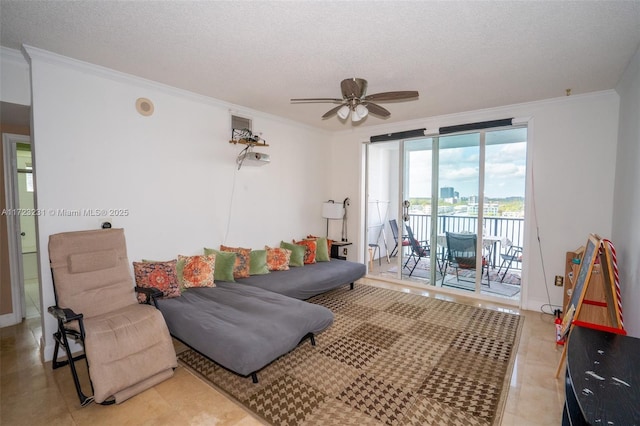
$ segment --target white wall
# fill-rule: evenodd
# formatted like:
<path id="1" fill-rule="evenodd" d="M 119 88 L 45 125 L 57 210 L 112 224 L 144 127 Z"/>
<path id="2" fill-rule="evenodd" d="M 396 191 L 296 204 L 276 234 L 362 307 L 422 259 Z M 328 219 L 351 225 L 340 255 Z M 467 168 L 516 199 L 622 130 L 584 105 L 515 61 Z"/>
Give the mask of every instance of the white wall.
<path id="1" fill-rule="evenodd" d="M 441 126 L 509 117 L 526 117 L 530 123 L 530 160 L 535 179 L 535 192 L 528 181 L 528 198 L 535 200 L 536 216 L 530 206 L 526 250 L 530 257 L 523 281 L 523 308 L 537 310 L 545 303 L 561 304 L 562 290 L 553 286 L 553 276 L 564 273 L 564 253 L 585 243 L 590 231 L 612 239 L 619 250 L 621 274 L 624 278 L 638 282 L 638 227 L 629 228 L 640 197 L 637 190 L 638 138 L 638 56 L 619 89 L 624 95 L 620 126 L 620 149 L 615 218 L 613 194 L 618 124 L 619 96 L 612 91 L 549 100 L 361 129 L 357 128 L 331 135 L 274 117 L 69 60 L 33 48 L 34 144 L 37 173 L 38 207 L 45 209 L 129 208 L 130 216 L 114 219 L 114 225 L 126 228 L 130 260 L 146 257 L 161 258 L 198 252 L 202 246 L 223 243 L 255 247 L 312 232 L 323 233 L 326 222 L 320 218 L 320 202 L 330 198 L 339 201 L 350 196 L 348 234 L 357 245 L 349 249 L 349 259 L 364 261 L 363 238 L 363 143 L 372 135 L 423 127 L 435 129 Z M 272 156 L 272 165 L 235 172 L 234 160 L 241 147 L 229 144 L 229 109 L 254 117 L 254 129 L 262 132 L 270 147 L 263 149 Z M 97 227 L 97 218 L 47 216 L 39 218 L 44 307 L 53 302 L 52 286 L 48 272 L 46 242 L 50 233 Z M 626 327 L 634 329 L 630 322 L 638 324 L 638 311 L 629 300 L 638 300 L 638 285 L 624 289 Z M 156 104 L 153 117 L 141 117 L 133 106 L 138 97 L 148 97 Z M 45 356 L 49 360 L 54 322 L 45 316 Z M 5 99 L 6 71 L 2 61 L 2 101 L 30 103 L 17 96 Z M 339 221 L 331 221 L 330 233 L 340 235 Z M 539 228 L 541 245 L 536 241 Z"/>
<path id="2" fill-rule="evenodd" d="M 524 269 L 522 308 L 539 311 L 547 303 L 560 306 L 562 302 L 562 288 L 553 286 L 554 275 L 564 275 L 565 253 L 585 244 L 589 233 L 596 233 L 603 237 L 611 238 L 611 228 L 619 98 L 614 90 L 596 93 L 458 114 L 384 126 L 371 127 L 335 134 L 333 142 L 334 146 L 332 163 L 336 170 L 333 189 L 359 195 L 362 184 L 362 167 L 359 168 L 363 141 L 374 135 L 419 128 L 435 129 L 444 126 L 513 117 L 526 119 L 529 124 L 529 170 L 533 172 L 533 181 L 529 178 L 527 188 L 527 223 L 525 248 L 528 261 Z M 359 223 L 350 223 L 350 239 L 362 242 Z M 537 231 L 541 240 L 538 244 Z"/>
<path id="3" fill-rule="evenodd" d="M 398 144 L 378 144 L 369 148 L 369 171 L 371 172 L 368 184 L 368 200 L 369 218 L 368 242 L 379 246 L 379 252 L 374 253 L 376 257 L 385 257 L 390 254 L 395 244 L 392 232 L 389 225 L 389 219 L 398 219 L 398 175 L 388 171 L 398 169 Z M 380 228 L 381 223 L 384 227 L 384 233 Z"/>
<path id="4" fill-rule="evenodd" d="M 0 101 L 22 105 L 30 105 L 31 101 L 31 88 L 29 78 L 29 66 L 21 52 L 11 49 L 0 47 Z"/>
<path id="5" fill-rule="evenodd" d="M 90 209 L 127 209 L 128 215 L 106 214 L 113 218 L 113 226 L 125 228 L 129 260 L 134 261 L 144 258 L 171 259 L 177 255 L 201 253 L 204 247 L 216 247 L 221 244 L 257 248 L 325 232 L 325 223 L 321 216 L 321 203 L 329 197 L 327 172 L 330 142 L 326 133 L 252 111 L 242 111 L 242 115 L 253 116 L 253 131 L 260 131 L 270 146 L 262 149 L 271 156 L 272 164 L 261 167 L 244 166 L 238 172 L 235 159 L 244 146 L 230 144 L 230 105 L 64 58 L 37 49 L 27 48 L 32 64 L 33 112 L 33 138 L 37 207 L 46 213 L 39 217 L 40 264 L 42 269 L 43 306 L 54 304 L 53 288 L 48 268 L 48 236 L 59 232 L 99 228 L 99 216 L 66 216 L 60 212 Z M 150 118 L 138 114 L 134 106 L 138 97 L 147 97 L 155 104 L 155 112 Z M 43 332 L 46 340 L 45 359 L 50 359 L 55 322 L 46 315 Z"/>
<path id="6" fill-rule="evenodd" d="M 613 240 L 617 253 L 623 309 L 624 324 L 629 335 L 640 337 L 640 224 L 638 213 L 640 209 L 640 167 L 640 104 L 640 50 L 638 50 L 632 59 L 616 88 L 621 97 L 620 112 L 613 220 Z"/>

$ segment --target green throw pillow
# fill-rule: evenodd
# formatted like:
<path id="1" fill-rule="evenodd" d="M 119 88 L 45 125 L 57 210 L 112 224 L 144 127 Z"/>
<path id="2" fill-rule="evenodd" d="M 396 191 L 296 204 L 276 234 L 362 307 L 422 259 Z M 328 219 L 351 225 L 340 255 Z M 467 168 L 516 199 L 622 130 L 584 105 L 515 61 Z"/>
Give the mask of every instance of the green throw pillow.
<path id="1" fill-rule="evenodd" d="M 317 244 L 316 253 L 316 261 L 321 262 L 330 261 L 330 256 L 328 246 L 327 237 L 318 237 L 316 240 Z"/>
<path id="2" fill-rule="evenodd" d="M 204 247 L 204 251 L 205 255 L 215 254 L 216 256 L 215 262 L 214 279 L 217 281 L 235 282 L 234 275 L 234 269 L 236 258 L 236 253 L 232 252 L 224 252 Z"/>
<path id="3" fill-rule="evenodd" d="M 304 258 L 306 251 L 306 247 L 304 246 L 292 243 L 288 243 L 284 241 L 281 241 L 280 247 L 287 249 L 292 251 L 291 255 L 289 265 L 293 267 L 300 266 L 304 266 Z"/>
<path id="4" fill-rule="evenodd" d="M 268 274 L 269 270 L 267 266 L 267 250 L 252 250 L 250 253 L 250 275 L 257 275 Z"/>

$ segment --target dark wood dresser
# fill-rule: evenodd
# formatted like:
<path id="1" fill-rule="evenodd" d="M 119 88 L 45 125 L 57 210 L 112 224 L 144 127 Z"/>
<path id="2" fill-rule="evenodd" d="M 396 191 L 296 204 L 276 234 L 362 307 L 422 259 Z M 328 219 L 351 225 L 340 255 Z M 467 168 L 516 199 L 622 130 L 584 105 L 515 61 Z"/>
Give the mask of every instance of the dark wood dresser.
<path id="1" fill-rule="evenodd" d="M 570 334 L 567 351 L 566 388 L 566 398 L 562 421 L 562 425 L 626 425 L 640 425 L 640 339 L 578 326 L 574 326 Z"/>

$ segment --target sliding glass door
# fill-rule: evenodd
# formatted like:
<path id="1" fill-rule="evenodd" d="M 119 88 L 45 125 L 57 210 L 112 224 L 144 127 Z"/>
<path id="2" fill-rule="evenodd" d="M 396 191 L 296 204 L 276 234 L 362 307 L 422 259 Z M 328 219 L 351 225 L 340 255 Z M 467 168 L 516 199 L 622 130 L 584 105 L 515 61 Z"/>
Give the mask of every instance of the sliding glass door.
<path id="1" fill-rule="evenodd" d="M 480 274 L 475 272 L 482 269 L 482 258 L 478 256 L 482 233 L 478 231 L 478 224 L 482 219 L 482 199 L 477 195 L 481 193 L 481 135 L 477 133 L 438 137 L 438 166 L 437 170 L 438 192 L 438 208 L 435 213 L 436 231 L 435 239 L 437 248 L 436 254 L 441 266 L 441 277 L 440 286 L 475 292 L 480 279 Z"/>
<path id="2" fill-rule="evenodd" d="M 520 292 L 522 263 L 525 258 L 522 252 L 524 227 L 524 196 L 526 169 L 526 128 L 509 127 L 399 141 L 370 144 L 367 150 L 367 207 L 368 228 L 367 237 L 370 274 L 408 281 L 418 285 L 439 287 L 451 290 L 486 294 L 518 300 Z M 518 257 L 509 256 L 519 249 Z"/>
<path id="3" fill-rule="evenodd" d="M 440 276 L 431 230 L 434 226 L 433 213 L 437 211 L 437 197 L 433 197 L 435 185 L 433 169 L 434 170 L 437 152 L 434 148 L 434 143 L 438 141 L 431 138 L 407 140 L 401 144 L 403 149 L 403 169 L 402 202 L 403 206 L 402 227 L 408 247 L 405 251 L 401 272 L 404 279 L 417 279 L 426 285 L 435 285 Z"/>

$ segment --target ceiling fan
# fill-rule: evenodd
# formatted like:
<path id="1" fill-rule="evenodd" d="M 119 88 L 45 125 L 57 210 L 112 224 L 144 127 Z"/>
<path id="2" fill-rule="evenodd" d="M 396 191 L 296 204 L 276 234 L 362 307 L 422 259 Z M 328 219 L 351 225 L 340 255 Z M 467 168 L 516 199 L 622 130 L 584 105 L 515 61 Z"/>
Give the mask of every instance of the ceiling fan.
<path id="1" fill-rule="evenodd" d="M 341 84 L 342 98 L 313 98 L 291 99 L 291 102 L 324 102 L 341 103 L 327 112 L 321 117 L 324 119 L 336 114 L 342 119 L 346 119 L 351 112 L 352 121 L 357 122 L 367 116 L 369 112 L 375 115 L 385 118 L 390 116 L 390 111 L 373 102 L 398 101 L 419 97 L 418 91 L 402 91 L 384 92 L 370 95 L 366 95 L 367 85 L 367 80 L 359 78 L 350 78 L 342 80 Z"/>

